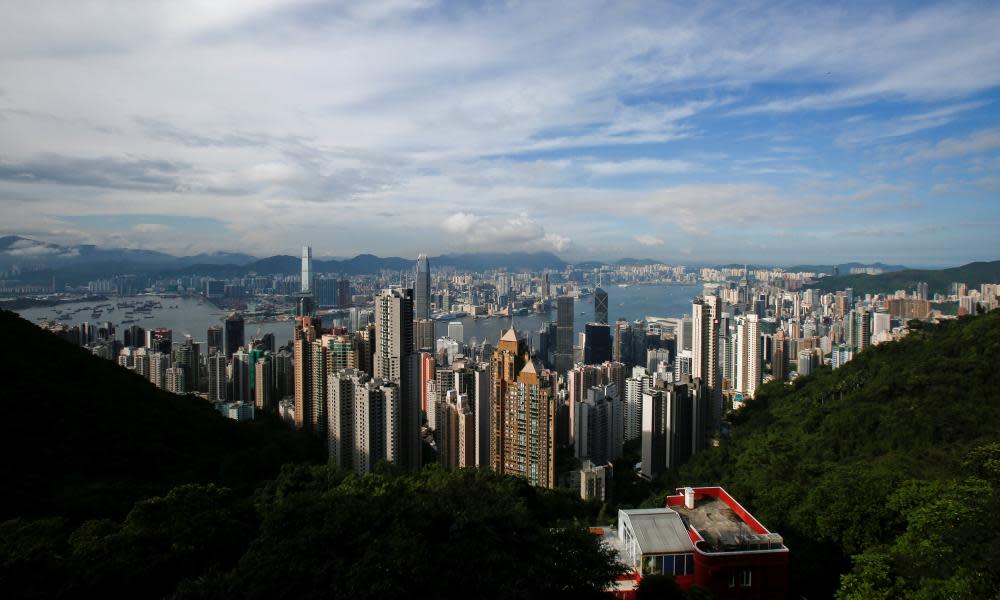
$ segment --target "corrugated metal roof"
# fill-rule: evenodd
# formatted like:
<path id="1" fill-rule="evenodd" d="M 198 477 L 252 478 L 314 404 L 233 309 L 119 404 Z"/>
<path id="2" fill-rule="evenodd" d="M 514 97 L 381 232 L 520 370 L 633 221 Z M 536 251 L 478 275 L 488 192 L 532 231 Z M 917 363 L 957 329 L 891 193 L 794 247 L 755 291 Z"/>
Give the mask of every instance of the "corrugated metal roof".
<path id="1" fill-rule="evenodd" d="M 653 554 L 679 552 L 692 552 L 694 548 L 680 515 L 671 509 L 666 508 L 623 510 L 642 554 Z"/>

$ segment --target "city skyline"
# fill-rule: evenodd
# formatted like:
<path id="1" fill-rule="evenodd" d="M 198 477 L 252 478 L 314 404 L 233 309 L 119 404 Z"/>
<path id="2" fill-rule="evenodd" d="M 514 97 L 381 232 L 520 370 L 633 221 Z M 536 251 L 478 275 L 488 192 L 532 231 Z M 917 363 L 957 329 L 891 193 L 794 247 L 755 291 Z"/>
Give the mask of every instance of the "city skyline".
<path id="1" fill-rule="evenodd" d="M 849 260 L 945 265 L 997 258 L 999 132 L 997 128 L 1000 7 L 986 3 L 834 7 L 805 3 L 733 11 L 721 3 L 686 8 L 647 4 L 600 6 L 386 3 L 330 8 L 298 2 L 267 2 L 214 8 L 175 4 L 18 7 L 0 27 L 0 234 L 21 234 L 54 242 L 146 247 L 180 254 L 222 250 L 278 255 L 310 242 L 319 255 L 343 256 L 362 251 L 406 257 L 464 251 L 551 250 L 569 259 L 640 256 L 670 261 L 722 262 L 738 255 L 751 262 L 841 262 Z"/>

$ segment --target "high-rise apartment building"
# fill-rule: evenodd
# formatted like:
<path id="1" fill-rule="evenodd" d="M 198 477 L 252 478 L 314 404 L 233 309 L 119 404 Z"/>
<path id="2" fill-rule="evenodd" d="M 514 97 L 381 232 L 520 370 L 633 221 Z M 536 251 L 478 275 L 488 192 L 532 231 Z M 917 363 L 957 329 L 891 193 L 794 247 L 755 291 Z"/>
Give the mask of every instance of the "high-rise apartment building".
<path id="1" fill-rule="evenodd" d="M 325 390 L 313 390 L 314 379 L 312 375 L 314 361 L 312 356 L 316 341 L 321 336 L 321 328 L 319 320 L 311 317 L 302 317 L 297 320 L 293 333 L 292 347 L 293 353 L 293 389 L 295 412 L 295 424 L 298 429 L 311 429 L 315 416 L 314 406 L 317 395 L 323 397 Z"/>
<path id="2" fill-rule="evenodd" d="M 170 392 L 176 394 L 185 394 L 185 371 L 182 367 L 174 366 L 166 369 L 165 374 L 165 389 Z"/>
<path id="3" fill-rule="evenodd" d="M 641 446 L 643 476 L 652 479 L 667 469 L 673 469 L 687 462 L 693 454 L 705 447 L 704 431 L 705 427 L 704 418 L 707 414 L 699 386 L 687 380 L 683 383 L 668 383 L 665 387 L 652 389 L 644 394 L 643 403 Z"/>
<path id="4" fill-rule="evenodd" d="M 760 384 L 762 376 L 762 353 L 759 317 L 755 314 L 748 314 L 737 319 L 735 347 L 735 391 L 752 398 Z"/>
<path id="5" fill-rule="evenodd" d="M 375 377 L 397 385 L 399 390 L 399 427 L 398 464 L 404 468 L 417 469 L 421 465 L 419 384 L 417 380 L 419 367 L 418 356 L 413 349 L 413 289 L 385 289 L 375 299 L 375 342 L 374 365 Z"/>
<path id="6" fill-rule="evenodd" d="M 228 398 L 227 390 L 228 386 L 227 365 L 226 357 L 220 347 L 208 355 L 207 362 L 208 386 L 208 400 L 211 402 L 225 402 Z"/>
<path id="7" fill-rule="evenodd" d="M 539 367 L 529 355 L 526 341 L 512 328 L 502 334 L 491 360 L 491 393 L 490 397 L 491 429 L 491 467 L 496 472 L 524 477 L 534 485 L 552 488 L 555 484 L 554 466 L 556 394 L 557 375 Z"/>
<path id="8" fill-rule="evenodd" d="M 720 298 L 715 295 L 705 295 L 694 300 L 692 307 L 692 377 L 700 380 L 711 407 L 712 424 L 714 429 L 722 420 L 722 399 L 718 361 L 718 330 L 720 314 Z"/>

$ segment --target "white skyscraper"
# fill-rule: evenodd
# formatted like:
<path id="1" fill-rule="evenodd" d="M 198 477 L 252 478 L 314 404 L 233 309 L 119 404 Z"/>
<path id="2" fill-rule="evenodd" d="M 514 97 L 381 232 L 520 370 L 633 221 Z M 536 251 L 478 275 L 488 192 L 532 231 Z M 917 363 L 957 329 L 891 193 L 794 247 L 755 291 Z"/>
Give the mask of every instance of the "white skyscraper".
<path id="1" fill-rule="evenodd" d="M 722 416 L 722 400 L 720 380 L 720 372 L 718 366 L 718 332 L 720 312 L 720 298 L 714 295 L 706 295 L 695 300 L 692 306 L 692 377 L 700 380 L 705 389 L 711 411 L 713 427 L 720 423 Z"/>
<path id="2" fill-rule="evenodd" d="M 737 318 L 737 328 L 735 347 L 735 391 L 752 398 L 761 382 L 762 374 L 762 351 L 759 318 L 756 314 L 749 314 Z"/>
<path id="3" fill-rule="evenodd" d="M 313 293 L 313 280 L 314 278 L 312 260 L 312 250 L 310 246 L 304 246 L 302 250 L 301 279 L 301 293 Z"/>
<path id="4" fill-rule="evenodd" d="M 464 324 L 460 321 L 453 321 L 448 323 L 447 332 L 447 337 L 457 341 L 460 344 L 464 343 Z"/>

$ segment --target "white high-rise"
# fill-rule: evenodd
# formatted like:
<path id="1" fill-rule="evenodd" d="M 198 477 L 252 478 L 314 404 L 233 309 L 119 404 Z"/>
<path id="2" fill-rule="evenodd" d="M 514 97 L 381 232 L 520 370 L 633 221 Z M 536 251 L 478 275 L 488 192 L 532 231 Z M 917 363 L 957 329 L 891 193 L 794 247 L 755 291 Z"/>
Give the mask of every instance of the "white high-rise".
<path id="1" fill-rule="evenodd" d="M 312 260 L 312 250 L 310 246 L 303 246 L 302 252 L 301 275 L 301 293 L 313 293 L 313 284 L 314 278 Z"/>
<path id="2" fill-rule="evenodd" d="M 753 397 L 760 384 L 762 376 L 762 350 L 759 317 L 754 313 L 737 318 L 735 350 L 735 391 L 743 394 L 748 397 Z"/>
<path id="3" fill-rule="evenodd" d="M 700 380 L 705 389 L 711 411 L 713 427 L 721 423 L 722 413 L 722 400 L 719 369 L 718 368 L 718 332 L 720 312 L 720 298 L 715 295 L 705 295 L 694 300 L 692 307 L 692 377 Z"/>

